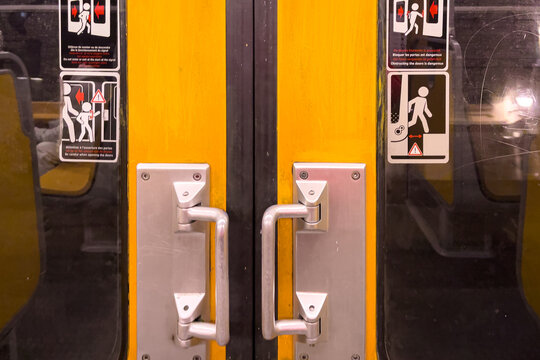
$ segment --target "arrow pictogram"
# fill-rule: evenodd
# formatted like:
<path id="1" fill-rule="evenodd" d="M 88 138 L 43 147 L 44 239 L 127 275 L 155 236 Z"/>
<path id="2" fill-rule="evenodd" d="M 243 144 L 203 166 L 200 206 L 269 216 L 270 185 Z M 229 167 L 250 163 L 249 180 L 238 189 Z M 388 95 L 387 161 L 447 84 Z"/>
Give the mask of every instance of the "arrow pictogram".
<path id="1" fill-rule="evenodd" d="M 430 13 L 432 18 L 435 18 L 435 14 L 436 16 L 438 13 L 438 4 L 437 6 L 435 1 L 431 4 L 430 9 Z"/>
<path id="2" fill-rule="evenodd" d="M 78 12 L 77 8 L 74 6 L 73 5 L 71 12 L 73 17 L 76 17 Z"/>
<path id="3" fill-rule="evenodd" d="M 76 100 L 77 100 L 80 105 L 84 99 L 84 93 L 79 90 L 81 89 L 79 89 L 76 95 Z"/>
<path id="4" fill-rule="evenodd" d="M 104 7 L 103 5 L 100 5 L 99 1 L 98 1 L 95 8 L 95 13 L 97 18 L 99 19 L 100 15 L 104 15 L 105 14 Z"/>
<path id="5" fill-rule="evenodd" d="M 403 7 L 400 7 L 398 10 L 398 14 L 400 18 L 402 18 L 404 13 L 404 11 Z"/>
<path id="6" fill-rule="evenodd" d="M 409 138 L 422 138 L 422 135 L 409 135 Z"/>

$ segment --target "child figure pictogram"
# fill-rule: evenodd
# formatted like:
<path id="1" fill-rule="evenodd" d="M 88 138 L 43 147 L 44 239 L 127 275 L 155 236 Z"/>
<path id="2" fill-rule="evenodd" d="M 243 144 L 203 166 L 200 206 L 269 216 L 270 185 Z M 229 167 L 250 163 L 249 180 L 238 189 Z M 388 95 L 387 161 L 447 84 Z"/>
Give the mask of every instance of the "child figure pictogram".
<path id="1" fill-rule="evenodd" d="M 88 131 L 88 139 L 90 142 L 94 142 L 94 136 L 93 131 L 89 123 L 93 118 L 101 113 L 99 111 L 94 113 L 92 111 L 92 105 L 88 102 L 84 102 L 82 106 L 82 110 L 79 114 L 76 119 L 81 125 L 81 132 L 80 136 L 78 140 L 80 143 L 84 138 Z"/>

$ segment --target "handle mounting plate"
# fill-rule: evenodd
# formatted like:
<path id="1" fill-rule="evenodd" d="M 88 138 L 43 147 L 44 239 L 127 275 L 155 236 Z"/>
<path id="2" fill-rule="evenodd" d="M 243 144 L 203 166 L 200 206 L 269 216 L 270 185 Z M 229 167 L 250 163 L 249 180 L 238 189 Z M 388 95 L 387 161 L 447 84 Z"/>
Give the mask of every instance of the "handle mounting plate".
<path id="1" fill-rule="evenodd" d="M 315 344 L 308 344 L 303 336 L 296 336 L 295 347 L 296 358 L 308 353 L 310 360 L 327 359 L 350 359 L 352 354 L 365 354 L 365 175 L 365 164 L 313 163 L 295 163 L 293 167 L 293 203 L 304 203 L 306 190 L 305 184 L 325 183 L 325 187 L 320 199 L 326 198 L 326 210 L 322 206 L 321 211 L 325 211 L 326 224 L 324 229 L 306 228 L 306 222 L 299 218 L 293 219 L 294 253 L 294 268 L 293 275 L 294 291 L 297 295 L 294 300 L 294 317 L 320 317 L 322 328 L 321 337 Z M 308 179 L 303 181 L 301 175 L 308 174 Z M 360 177 L 351 175 L 360 173 Z M 311 193 L 317 195 L 317 189 Z M 314 311 L 309 312 L 310 305 Z"/>
<path id="2" fill-rule="evenodd" d="M 182 322 L 190 323 L 194 317 L 206 322 L 210 321 L 208 298 L 209 241 L 210 227 L 209 222 L 199 221 L 183 224 L 179 220 L 179 210 L 197 205 L 209 206 L 209 181 L 210 169 L 208 164 L 138 164 L 137 169 L 137 357 L 140 360 L 145 353 L 153 359 L 168 359 L 191 360 L 197 355 L 203 360 L 208 356 L 207 342 L 195 338 L 189 339 L 189 348 L 184 348 L 178 344 L 175 337 Z"/>

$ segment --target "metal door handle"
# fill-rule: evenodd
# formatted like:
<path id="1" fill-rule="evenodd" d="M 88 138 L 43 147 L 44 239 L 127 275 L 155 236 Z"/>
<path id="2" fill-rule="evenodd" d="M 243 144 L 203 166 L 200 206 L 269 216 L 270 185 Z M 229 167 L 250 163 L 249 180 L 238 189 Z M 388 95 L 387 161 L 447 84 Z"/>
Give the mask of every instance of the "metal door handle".
<path id="1" fill-rule="evenodd" d="M 210 207 L 210 166 L 206 164 L 152 164 L 137 164 L 137 358 L 191 360 L 196 358 L 207 359 L 210 347 L 208 340 L 214 340 L 223 347 L 229 342 L 229 316 L 228 237 L 229 219 L 225 211 Z M 210 252 L 215 252 L 215 299 L 210 299 Z M 215 322 L 211 318 L 211 300 L 215 300 L 216 308 Z M 210 222 L 215 222 L 215 235 L 211 235 Z M 210 237 L 215 236 L 215 243 Z"/>
<path id="2" fill-rule="evenodd" d="M 275 245 L 276 237 L 275 230 L 278 219 L 285 218 L 303 218 L 304 230 L 323 230 L 327 224 L 327 204 L 326 181 L 296 181 L 297 191 L 302 194 L 299 198 L 300 204 L 274 205 L 268 208 L 263 215 L 262 224 L 262 332 L 265 339 L 270 340 L 280 335 L 304 335 L 307 343 L 312 344 L 316 343 L 321 335 L 321 320 L 324 315 L 327 293 L 297 292 L 296 296 L 301 304 L 299 319 L 276 320 L 275 307 Z"/>
<path id="3" fill-rule="evenodd" d="M 215 324 L 195 321 L 200 314 L 200 306 L 205 294 L 174 294 L 178 313 L 178 322 L 177 339 L 182 346 L 189 347 L 191 337 L 210 340 L 216 340 L 219 345 L 224 346 L 229 342 L 229 288 L 228 265 L 228 233 L 229 219 L 227 213 L 220 209 L 208 207 L 196 206 L 185 208 L 178 206 L 177 211 L 179 228 L 182 232 L 183 225 L 188 225 L 194 221 L 215 222 L 215 241 L 216 313 L 216 319 Z"/>
<path id="4" fill-rule="evenodd" d="M 293 168 L 292 204 L 269 206 L 262 219 L 262 280 L 262 334 L 265 339 L 270 340 L 280 335 L 294 335 L 294 354 L 291 359 L 310 359 L 315 360 L 365 358 L 365 285 L 366 281 L 365 260 L 366 231 L 365 227 L 366 173 L 365 164 L 327 163 L 294 163 Z M 292 250 L 292 285 L 287 281 L 287 286 L 293 286 L 292 315 L 289 319 L 276 318 L 275 304 L 276 272 L 276 224 L 280 218 L 292 218 Z M 280 278 L 279 290 L 286 285 Z"/>

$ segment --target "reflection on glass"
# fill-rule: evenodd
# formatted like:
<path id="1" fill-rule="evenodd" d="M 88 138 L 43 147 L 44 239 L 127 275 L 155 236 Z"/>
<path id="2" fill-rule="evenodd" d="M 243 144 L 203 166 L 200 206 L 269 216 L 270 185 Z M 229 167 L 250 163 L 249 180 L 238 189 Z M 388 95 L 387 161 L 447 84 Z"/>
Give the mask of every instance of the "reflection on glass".
<path id="1" fill-rule="evenodd" d="M 382 241 L 382 269 L 384 320 L 382 327 L 386 347 L 379 352 L 390 359 L 540 359 L 540 124 L 540 44 L 539 40 L 540 4 L 536 1 L 513 2 L 509 1 L 456 0 L 450 17 L 452 40 L 449 71 L 453 96 L 451 103 L 451 154 L 449 163 L 442 165 L 385 165 L 384 182 L 385 199 Z"/>
<path id="2" fill-rule="evenodd" d="M 0 53 L 0 196 L 0 360 L 31 359 L 118 359 L 122 348 L 122 254 L 120 201 L 122 192 L 120 164 L 62 163 L 58 156 L 58 144 L 64 99 L 62 99 L 58 53 L 58 1 L 29 2 L 22 11 L 16 10 L 20 2 L 0 3 L 0 49 L 19 58 L 23 67 L 13 60 L 6 60 L 6 53 Z"/>

